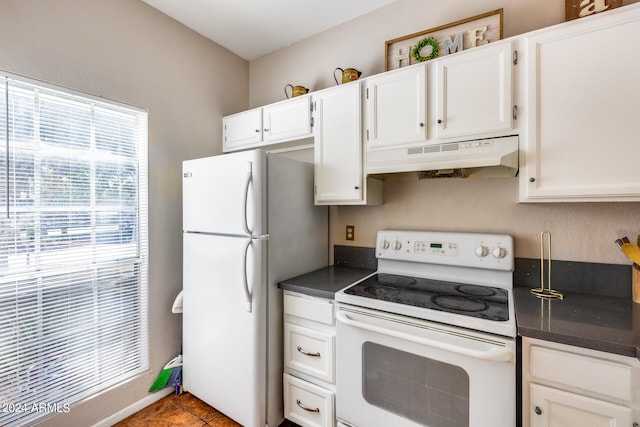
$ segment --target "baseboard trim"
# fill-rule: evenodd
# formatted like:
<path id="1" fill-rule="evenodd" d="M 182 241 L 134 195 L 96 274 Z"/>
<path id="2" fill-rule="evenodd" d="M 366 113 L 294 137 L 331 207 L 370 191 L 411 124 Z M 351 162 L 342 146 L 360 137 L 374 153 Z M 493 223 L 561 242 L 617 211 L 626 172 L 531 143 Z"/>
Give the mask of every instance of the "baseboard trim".
<path id="1" fill-rule="evenodd" d="M 174 389 L 170 388 L 166 388 L 166 389 L 158 391 L 140 400 L 93 425 L 92 427 L 110 427 L 155 402 L 172 393 Z"/>

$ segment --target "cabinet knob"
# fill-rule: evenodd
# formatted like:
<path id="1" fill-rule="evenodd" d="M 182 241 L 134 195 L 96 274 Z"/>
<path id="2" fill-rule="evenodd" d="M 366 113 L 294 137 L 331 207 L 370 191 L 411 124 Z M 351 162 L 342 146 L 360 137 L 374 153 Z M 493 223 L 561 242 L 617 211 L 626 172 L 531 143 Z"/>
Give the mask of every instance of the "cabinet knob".
<path id="1" fill-rule="evenodd" d="M 439 124 L 443 123 L 442 122 L 442 119 L 438 119 L 437 122 Z"/>
<path id="2" fill-rule="evenodd" d="M 533 183 L 534 181 L 535 183 L 535 178 L 534 177 L 530 177 L 529 180 L 529 182 Z"/>
<path id="3" fill-rule="evenodd" d="M 255 132 L 258 133 L 260 132 L 260 129 L 255 129 Z"/>
<path id="4" fill-rule="evenodd" d="M 420 128 L 421 127 L 424 127 L 424 123 L 420 122 L 422 123 L 419 123 Z"/>
<path id="5" fill-rule="evenodd" d="M 542 413 L 542 411 L 540 407 L 536 406 L 534 410 L 537 415 L 541 415 Z"/>
<path id="6" fill-rule="evenodd" d="M 354 189 L 357 190 L 359 189 L 359 186 L 355 186 Z"/>
<path id="7" fill-rule="evenodd" d="M 264 128 L 264 132 L 268 132 L 270 130 L 268 128 Z"/>

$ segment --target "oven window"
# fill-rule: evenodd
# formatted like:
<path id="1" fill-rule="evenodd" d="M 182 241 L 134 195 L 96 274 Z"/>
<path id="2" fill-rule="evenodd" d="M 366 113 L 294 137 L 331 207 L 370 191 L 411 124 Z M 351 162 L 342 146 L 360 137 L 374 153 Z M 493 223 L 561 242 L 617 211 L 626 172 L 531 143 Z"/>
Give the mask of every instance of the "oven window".
<path id="1" fill-rule="evenodd" d="M 370 404 L 430 427 L 469 427 L 469 377 L 465 370 L 460 367 L 366 341 L 363 345 L 363 397 Z"/>

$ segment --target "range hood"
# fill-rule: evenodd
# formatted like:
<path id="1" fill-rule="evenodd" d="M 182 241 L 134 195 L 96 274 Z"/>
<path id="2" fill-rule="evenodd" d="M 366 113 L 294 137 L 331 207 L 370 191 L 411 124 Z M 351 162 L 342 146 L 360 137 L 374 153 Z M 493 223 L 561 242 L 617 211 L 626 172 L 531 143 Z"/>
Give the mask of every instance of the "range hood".
<path id="1" fill-rule="evenodd" d="M 516 176 L 518 169 L 518 136 L 509 136 L 496 138 L 480 139 L 470 141 L 433 144 L 426 144 L 405 148 L 392 148 L 367 152 L 367 174 L 372 175 L 405 172 L 418 172 L 418 178 L 457 177 L 495 177 Z"/>

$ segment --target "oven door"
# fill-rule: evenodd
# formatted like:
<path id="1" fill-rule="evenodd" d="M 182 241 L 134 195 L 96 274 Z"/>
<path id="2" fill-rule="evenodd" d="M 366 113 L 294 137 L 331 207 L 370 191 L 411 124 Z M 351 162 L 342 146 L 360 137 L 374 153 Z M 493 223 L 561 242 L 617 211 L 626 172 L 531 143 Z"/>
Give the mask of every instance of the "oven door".
<path id="1" fill-rule="evenodd" d="M 441 427 L 514 427 L 516 420 L 515 339 L 481 333 L 417 319 L 343 304 L 339 304 L 337 315 L 337 354 L 336 375 L 337 417 L 345 425 L 357 427 L 413 427 L 418 426 Z"/>

